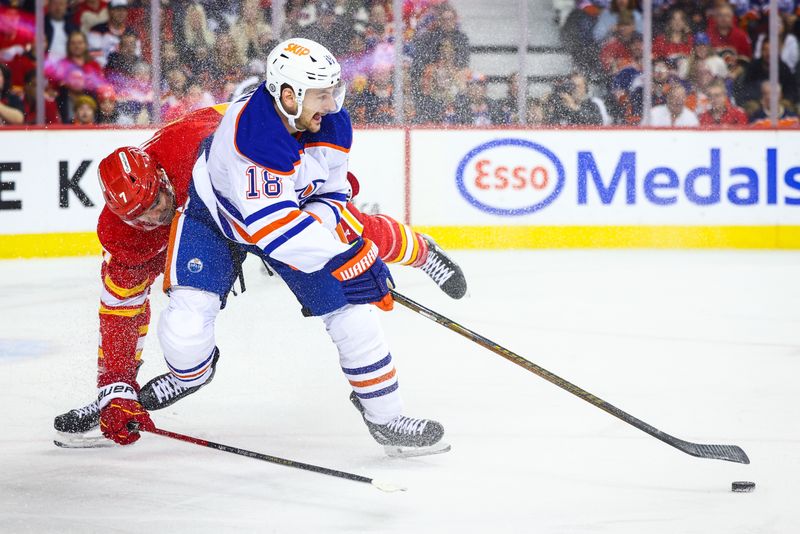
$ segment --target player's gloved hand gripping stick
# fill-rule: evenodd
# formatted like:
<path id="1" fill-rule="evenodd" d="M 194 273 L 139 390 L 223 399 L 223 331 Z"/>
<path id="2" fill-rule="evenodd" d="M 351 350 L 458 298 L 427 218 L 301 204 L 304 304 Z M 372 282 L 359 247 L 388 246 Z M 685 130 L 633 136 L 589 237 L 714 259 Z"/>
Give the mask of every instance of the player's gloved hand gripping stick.
<path id="1" fill-rule="evenodd" d="M 335 278 L 341 282 L 342 290 L 347 301 L 352 304 L 367 304 L 372 303 L 385 311 L 393 309 L 393 302 L 390 290 L 395 287 L 390 271 L 379 255 L 377 246 L 368 239 L 359 238 L 348 250 L 330 259 L 325 267 Z"/>

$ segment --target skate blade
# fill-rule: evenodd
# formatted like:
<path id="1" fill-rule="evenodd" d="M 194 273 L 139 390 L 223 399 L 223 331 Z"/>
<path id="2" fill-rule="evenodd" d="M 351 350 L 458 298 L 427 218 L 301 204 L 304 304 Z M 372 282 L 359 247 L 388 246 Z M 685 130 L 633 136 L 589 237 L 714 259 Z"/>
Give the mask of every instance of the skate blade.
<path id="1" fill-rule="evenodd" d="M 118 446 L 117 444 L 101 435 L 83 433 L 72 433 L 57 432 L 56 438 L 53 443 L 58 447 L 63 448 L 72 448 L 76 449 L 87 448 L 106 448 Z"/>
<path id="2" fill-rule="evenodd" d="M 412 447 L 394 446 L 388 445 L 384 446 L 385 452 L 389 457 L 398 458 L 406 458 L 426 456 L 445 453 L 451 450 L 451 446 L 446 443 L 438 443 L 431 446 L 425 447 Z"/>

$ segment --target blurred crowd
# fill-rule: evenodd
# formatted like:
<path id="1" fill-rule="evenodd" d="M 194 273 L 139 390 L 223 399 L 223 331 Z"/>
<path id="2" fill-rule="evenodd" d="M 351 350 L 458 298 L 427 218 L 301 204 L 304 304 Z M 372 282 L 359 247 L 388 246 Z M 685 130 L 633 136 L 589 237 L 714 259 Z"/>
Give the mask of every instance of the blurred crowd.
<path id="1" fill-rule="evenodd" d="M 44 117 L 47 124 L 149 124 L 157 114 L 165 122 L 194 109 L 232 99 L 253 86 L 263 77 L 267 54 L 279 40 L 291 36 L 312 38 L 326 45 L 342 62 L 348 86 L 348 106 L 356 124 L 385 124 L 395 122 L 394 93 L 395 38 L 391 0 L 286 0 L 282 36 L 273 35 L 271 0 L 181 0 L 162 3 L 160 102 L 154 102 L 151 57 L 149 2 L 132 0 L 47 0 L 45 18 L 46 45 L 44 71 L 46 79 Z M 403 4 L 402 66 L 407 85 L 403 120 L 408 122 L 493 123 L 506 111 L 485 96 L 486 81 L 469 71 L 469 41 L 459 27 L 457 13 L 446 0 L 405 0 Z M 34 2 L 30 0 L 0 0 L 0 124 L 34 124 L 37 116 L 35 67 L 38 56 L 34 43 Z"/>
<path id="2" fill-rule="evenodd" d="M 562 42 L 572 57 L 575 71 L 564 83 L 556 85 L 551 95 L 539 102 L 543 121 L 552 124 L 609 124 L 690 127 L 701 125 L 769 126 L 771 91 L 769 80 L 769 63 L 772 53 L 779 56 L 778 118 L 780 127 L 799 127 L 797 115 L 800 48 L 797 41 L 800 36 L 800 2 L 778 0 L 779 33 L 777 43 L 770 42 L 768 28 L 769 0 L 653 0 L 652 85 L 652 110 L 649 122 L 642 118 L 644 89 L 642 71 L 643 44 L 642 17 L 638 0 L 578 0 L 561 27 Z M 587 83 L 594 89 L 595 99 L 586 90 Z M 595 41 L 587 47 L 587 35 Z"/>
<path id="3" fill-rule="evenodd" d="M 470 68 L 470 43 L 459 22 L 458 13 L 447 0 L 403 0 L 403 35 L 395 36 L 392 0 L 286 0 L 282 35 L 273 35 L 271 0 L 182 0 L 162 2 L 159 99 L 156 103 L 151 64 L 149 0 L 47 0 L 45 16 L 44 119 L 47 124 L 151 124 L 157 115 L 165 122 L 194 109 L 237 97 L 261 81 L 268 52 L 279 40 L 293 35 L 321 41 L 340 59 L 348 87 L 346 104 L 356 124 L 380 125 L 401 122 L 414 124 L 503 125 L 518 123 L 517 96 L 525 84 L 511 74 L 504 98 L 490 98 L 488 78 Z M 768 38 L 768 0 L 654 0 L 652 110 L 648 126 L 768 125 L 771 90 L 768 81 L 770 54 L 779 54 L 780 126 L 797 126 L 800 38 L 799 0 L 779 0 L 780 33 L 776 44 Z M 541 96 L 527 99 L 523 118 L 530 125 L 637 125 L 643 123 L 642 14 L 638 0 L 577 0 L 561 24 L 562 44 L 571 56 L 574 70 Z M 34 2 L 30 0 L 0 0 L 0 124 L 34 124 L 37 119 L 34 32 Z M 395 63 L 402 65 L 404 108 L 397 117 L 394 76 Z M 401 39 L 402 58 L 395 58 L 395 39 Z"/>

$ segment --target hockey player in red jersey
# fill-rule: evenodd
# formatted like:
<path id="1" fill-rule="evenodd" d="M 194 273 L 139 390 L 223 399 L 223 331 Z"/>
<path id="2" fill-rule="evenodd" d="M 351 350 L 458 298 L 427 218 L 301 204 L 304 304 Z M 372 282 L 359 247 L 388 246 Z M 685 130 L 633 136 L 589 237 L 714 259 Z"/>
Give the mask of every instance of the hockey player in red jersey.
<path id="1" fill-rule="evenodd" d="M 97 233 L 104 250 L 101 270 L 102 290 L 99 313 L 100 325 L 100 344 L 98 352 L 98 400 L 56 417 L 54 425 L 57 431 L 67 434 L 84 433 L 100 425 L 104 434 L 124 444 L 138 440 L 138 433 L 129 433 L 125 425 L 133 412 L 143 428 L 150 424 L 146 411 L 137 409 L 139 401 L 147 411 L 163 408 L 198 389 L 183 387 L 170 372 L 155 377 L 139 391 L 126 392 L 124 396 L 112 395 L 113 401 L 104 403 L 106 389 L 117 384 L 129 384 L 138 389 L 136 377 L 150 320 L 149 294 L 152 283 L 164 270 L 171 221 L 177 208 L 186 201 L 194 164 L 202 141 L 215 131 L 228 105 L 224 104 L 193 112 L 161 129 L 140 148 L 128 147 L 117 149 L 100 163 L 98 173 L 106 203 L 98 222 Z M 348 202 L 343 207 L 339 233 L 347 241 L 362 235 L 376 243 L 383 261 L 417 267 L 425 272 L 451 297 L 460 298 L 466 293 L 466 283 L 462 271 L 432 240 L 386 215 L 365 215 Z M 354 176 L 348 175 L 353 197 L 358 193 L 359 185 Z"/>

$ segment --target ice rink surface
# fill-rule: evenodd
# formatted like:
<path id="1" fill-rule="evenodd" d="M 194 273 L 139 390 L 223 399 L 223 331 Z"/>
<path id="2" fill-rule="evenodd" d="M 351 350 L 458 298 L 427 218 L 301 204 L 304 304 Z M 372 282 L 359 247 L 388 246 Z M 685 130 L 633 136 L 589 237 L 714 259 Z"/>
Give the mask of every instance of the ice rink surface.
<path id="1" fill-rule="evenodd" d="M 96 258 L 0 261 L 0 400 L 0 532 L 93 532 L 436 533 L 792 534 L 800 531 L 800 317 L 799 253 L 791 252 L 610 251 L 534 251 L 526 252 L 456 252 L 470 283 L 470 297 L 451 302 L 421 272 L 393 268 L 401 292 L 486 336 L 662 430 L 691 442 L 740 444 L 750 456 L 751 466 L 694 458 L 672 448 L 448 330 L 400 306 L 382 318 L 398 370 L 407 415 L 440 419 L 445 425 L 451 453 L 419 459 L 388 459 L 374 442 L 347 398 L 349 389 L 320 321 L 301 317 L 296 302 L 281 282 L 264 276 L 253 258 L 245 264 L 248 292 L 230 299 L 216 326 L 222 356 L 213 384 L 153 417 L 158 426 L 226 444 L 405 484 L 409 491 L 387 495 L 367 485 L 292 469 L 147 434 L 133 447 L 66 451 L 52 446 L 54 415 L 89 402 L 94 394 L 99 263 Z M 152 324 L 140 383 L 165 370 Z M 736 495 L 729 490 L 732 480 L 755 480 L 756 492 Z M 167 299 L 157 290 L 152 299 L 155 318 Z"/>

